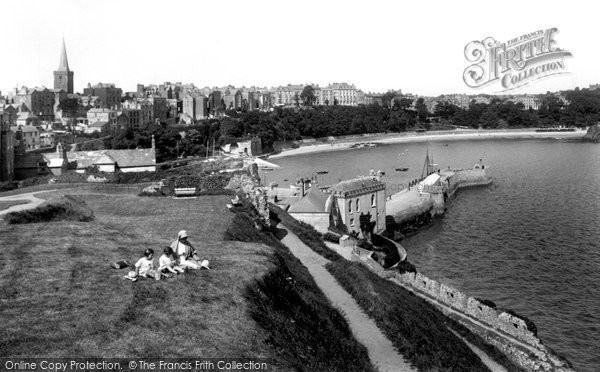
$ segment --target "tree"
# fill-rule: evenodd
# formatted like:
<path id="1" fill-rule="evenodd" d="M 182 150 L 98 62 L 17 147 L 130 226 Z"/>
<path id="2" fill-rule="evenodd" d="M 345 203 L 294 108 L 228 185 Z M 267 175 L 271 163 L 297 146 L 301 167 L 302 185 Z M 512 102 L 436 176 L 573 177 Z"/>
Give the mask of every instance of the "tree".
<path id="1" fill-rule="evenodd" d="M 425 104 L 423 98 L 418 98 L 415 107 L 417 112 L 417 116 L 420 122 L 424 122 L 429 115 L 429 113 Z"/>
<path id="2" fill-rule="evenodd" d="M 458 108 L 457 106 L 447 101 L 440 101 L 436 106 L 434 110 L 434 116 L 438 116 L 447 120 L 451 118 L 457 112 Z"/>
<path id="3" fill-rule="evenodd" d="M 393 107 L 394 109 L 407 110 L 411 107 L 413 103 L 413 99 L 401 96 L 394 99 L 393 103 Z"/>
<path id="4" fill-rule="evenodd" d="M 314 94 L 314 90 L 312 86 L 310 85 L 306 85 L 308 86 L 305 86 L 300 95 L 300 97 L 302 100 L 304 106 L 312 106 L 316 100 L 316 98 Z"/>
<path id="5" fill-rule="evenodd" d="M 294 100 L 296 107 L 299 107 L 300 103 L 300 97 L 298 93 L 299 92 L 295 92 L 294 96 Z"/>
<path id="6" fill-rule="evenodd" d="M 63 116 L 68 117 L 76 117 L 79 109 L 79 104 L 77 99 L 75 98 L 67 98 L 62 100 L 61 100 L 57 108 L 63 111 Z"/>

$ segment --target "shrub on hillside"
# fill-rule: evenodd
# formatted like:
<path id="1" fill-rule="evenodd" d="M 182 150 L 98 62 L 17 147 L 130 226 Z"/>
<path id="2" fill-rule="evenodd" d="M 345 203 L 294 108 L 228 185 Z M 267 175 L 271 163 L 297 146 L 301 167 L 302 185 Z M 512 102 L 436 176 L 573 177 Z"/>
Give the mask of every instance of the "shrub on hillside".
<path id="1" fill-rule="evenodd" d="M 94 216 L 93 212 L 82 199 L 71 195 L 67 195 L 56 199 L 52 199 L 33 209 L 9 213 L 4 216 L 4 220 L 10 224 L 38 223 L 42 222 L 59 221 L 64 220 L 73 221 L 88 222 L 93 220 Z"/>
<path id="2" fill-rule="evenodd" d="M 411 263 L 407 260 L 403 260 L 405 261 L 400 262 L 396 268 L 396 269 L 400 274 L 409 273 L 417 273 L 417 270 L 414 264 Z"/>
<path id="3" fill-rule="evenodd" d="M 4 182 L 0 182 L 0 192 L 8 191 L 13 190 L 18 188 L 18 182 L 14 181 L 8 181 Z"/>

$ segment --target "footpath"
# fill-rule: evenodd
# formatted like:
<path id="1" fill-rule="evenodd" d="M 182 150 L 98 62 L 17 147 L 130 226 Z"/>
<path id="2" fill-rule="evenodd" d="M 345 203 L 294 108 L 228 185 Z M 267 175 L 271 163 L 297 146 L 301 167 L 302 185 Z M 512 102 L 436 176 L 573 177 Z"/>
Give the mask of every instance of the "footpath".
<path id="1" fill-rule="evenodd" d="M 277 226 L 287 231 L 286 236 L 281 240 L 309 271 L 318 286 L 335 307 L 339 309 L 348 322 L 355 338 L 367 348 L 372 364 L 381 372 L 393 372 L 416 371 L 395 349 L 390 340 L 386 338 L 373 321 L 362 311 L 353 297 L 340 286 L 332 275 L 326 270 L 325 266 L 329 261 L 312 250 L 295 235 L 281 224 Z"/>
<path id="2" fill-rule="evenodd" d="M 8 196 L 0 197 L 0 201 L 24 201 L 22 200 L 29 201 L 25 204 L 15 205 L 3 210 L 0 210 L 0 216 L 12 212 L 18 211 L 35 208 L 45 201 L 44 199 L 39 199 L 33 195 L 41 192 L 38 191 L 34 192 Z"/>

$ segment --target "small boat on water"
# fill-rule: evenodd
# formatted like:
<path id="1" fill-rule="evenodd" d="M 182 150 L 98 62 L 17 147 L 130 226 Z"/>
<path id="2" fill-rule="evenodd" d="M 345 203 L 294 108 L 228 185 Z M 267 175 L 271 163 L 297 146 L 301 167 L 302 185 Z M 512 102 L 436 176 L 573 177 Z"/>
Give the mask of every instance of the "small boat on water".
<path id="1" fill-rule="evenodd" d="M 328 172 L 328 170 L 321 170 L 316 172 L 318 174 L 327 174 Z"/>
<path id="2" fill-rule="evenodd" d="M 352 251 L 352 260 L 359 262 L 366 266 L 374 272 L 380 272 L 398 267 L 399 263 L 406 260 L 407 254 L 404 248 L 398 243 L 377 234 L 371 234 L 371 243 L 364 240 L 358 242 L 354 247 Z"/>
<path id="3" fill-rule="evenodd" d="M 409 170 L 409 168 L 398 168 L 394 169 L 397 171 L 401 171 L 404 172 Z"/>

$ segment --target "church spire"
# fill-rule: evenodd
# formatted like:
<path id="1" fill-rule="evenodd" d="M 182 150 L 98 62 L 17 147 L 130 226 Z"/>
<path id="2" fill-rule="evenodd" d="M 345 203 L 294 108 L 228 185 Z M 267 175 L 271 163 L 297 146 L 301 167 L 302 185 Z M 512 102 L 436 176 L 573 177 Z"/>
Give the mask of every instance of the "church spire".
<path id="1" fill-rule="evenodd" d="M 57 71 L 69 71 L 68 61 L 67 56 L 65 42 L 63 37 L 63 41 L 61 54 L 59 67 Z"/>

